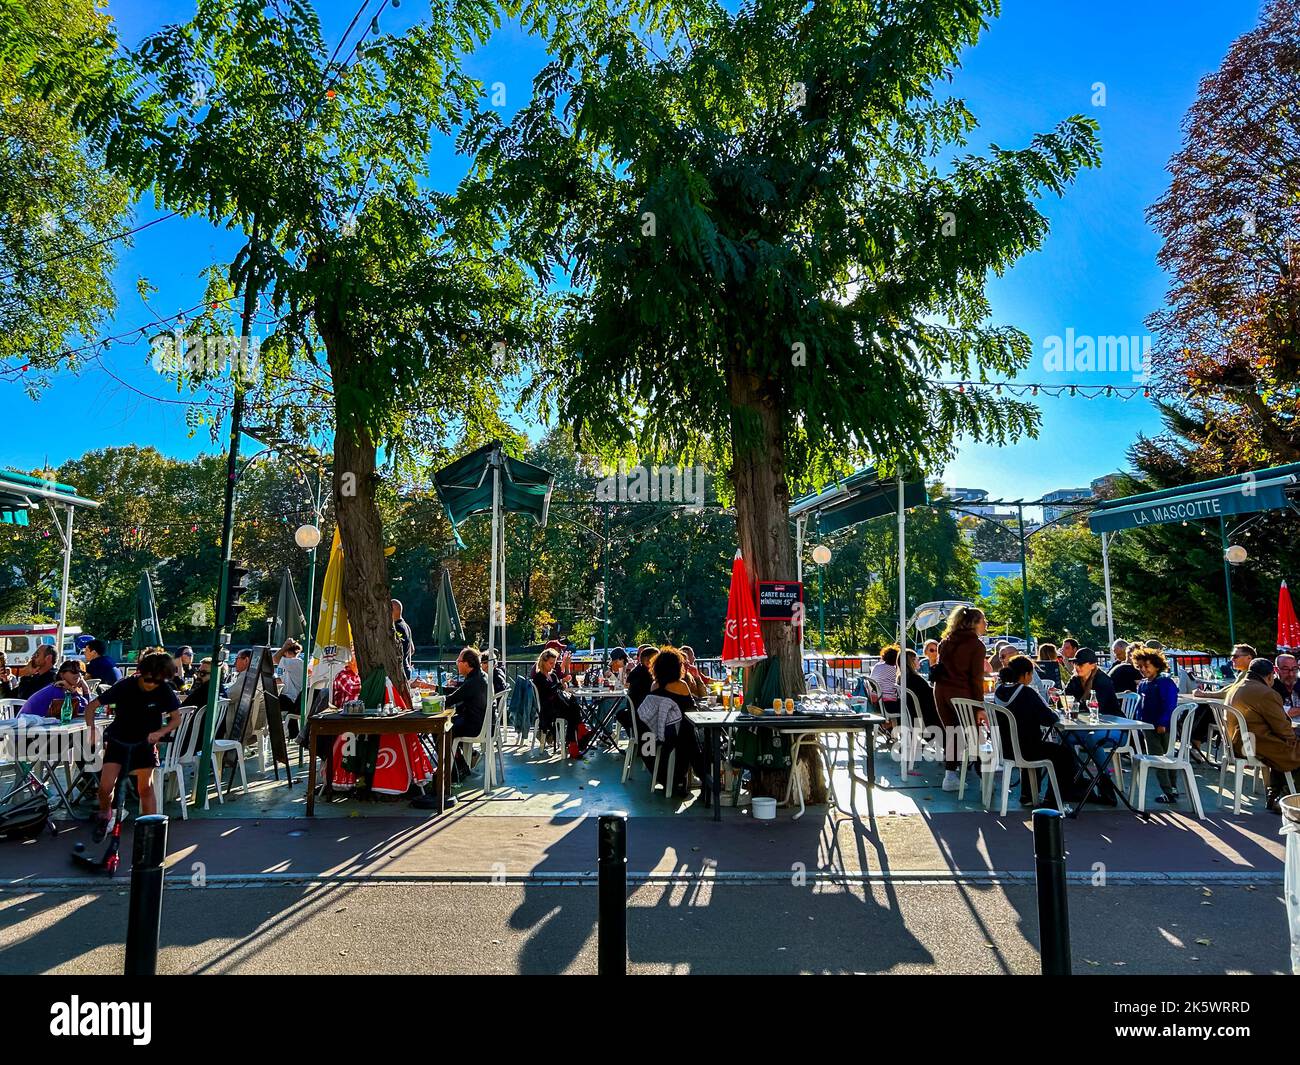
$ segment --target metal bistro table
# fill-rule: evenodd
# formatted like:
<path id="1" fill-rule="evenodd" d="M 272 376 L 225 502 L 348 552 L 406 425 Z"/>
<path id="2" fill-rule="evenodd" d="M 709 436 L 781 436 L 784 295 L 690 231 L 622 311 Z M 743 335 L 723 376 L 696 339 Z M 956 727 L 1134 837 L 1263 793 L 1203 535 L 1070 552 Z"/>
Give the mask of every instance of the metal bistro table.
<path id="1" fill-rule="evenodd" d="M 885 722 L 886 718 L 878 713 L 822 714 L 800 711 L 788 715 L 764 714 L 760 716 L 736 709 L 698 709 L 685 715 L 694 727 L 707 735 L 713 782 L 713 821 L 721 821 L 721 730 L 741 727 L 768 728 L 800 735 L 827 732 L 845 733 L 848 746 L 848 767 L 851 780 L 867 783 L 869 804 L 875 783 L 875 770 L 873 737 L 876 726 Z M 868 778 L 864 781 L 853 774 L 853 737 L 855 732 L 864 732 L 868 763 Z"/>
<path id="2" fill-rule="evenodd" d="M 36 724 L 31 717 L 0 719 L 0 746 L 7 741 L 13 746 L 12 754 L 17 770 L 14 789 L 22 785 L 29 775 L 43 787 L 52 786 L 56 794 L 55 809 L 62 805 L 70 817 L 76 818 L 69 792 L 60 784 L 55 769 L 60 765 L 67 767 L 70 789 L 74 782 L 72 774 L 76 762 L 75 749 L 88 731 L 84 716 L 80 716 L 65 724 L 53 717 Z M 97 717 L 97 725 L 102 727 L 98 733 L 102 739 L 102 728 L 108 721 Z M 29 746 L 35 739 L 38 745 L 34 754 Z"/>
<path id="3" fill-rule="evenodd" d="M 618 712 L 623 706 L 632 707 L 625 689 L 578 688 L 575 694 L 589 730 L 581 748 L 584 753 L 594 743 L 599 742 L 608 750 L 622 752 L 614 733 L 613 726 Z"/>
<path id="4" fill-rule="evenodd" d="M 1052 727 L 1064 737 L 1068 733 L 1119 731 L 1136 732 L 1153 730 L 1152 724 L 1136 718 L 1099 714 L 1095 722 L 1084 715 L 1078 718 L 1064 718 L 1058 714 L 1057 724 Z M 1080 763 L 1081 773 L 1090 763 L 1096 766 L 1096 775 L 1091 777 L 1087 790 L 1068 816 L 1074 819 L 1091 796 L 1113 757 L 1118 744 L 1111 744 L 1103 758 L 1098 758 L 1098 751 L 1103 747 L 1100 743 L 1090 748 L 1084 747 L 1085 756 Z M 1137 813 L 1121 788 L 1116 788 L 1116 794 L 1130 811 Z"/>
<path id="5" fill-rule="evenodd" d="M 320 712 L 308 719 L 308 749 L 311 755 L 309 759 L 307 802 L 306 816 L 314 816 L 316 775 L 315 739 L 319 736 L 337 736 L 346 734 L 387 735 L 432 735 L 437 739 L 437 763 L 434 768 L 434 785 L 437 802 L 436 813 L 444 813 L 450 773 L 446 771 L 449 759 L 451 714 L 426 715 L 409 711 L 398 715 L 360 714 L 346 714 L 339 710 Z"/>

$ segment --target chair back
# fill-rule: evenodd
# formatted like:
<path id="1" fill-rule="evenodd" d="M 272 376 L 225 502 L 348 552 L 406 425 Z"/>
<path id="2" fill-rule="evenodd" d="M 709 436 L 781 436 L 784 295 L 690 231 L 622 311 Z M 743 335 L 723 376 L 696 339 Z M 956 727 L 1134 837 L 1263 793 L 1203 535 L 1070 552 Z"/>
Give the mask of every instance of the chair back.
<path id="1" fill-rule="evenodd" d="M 1177 737 L 1177 760 L 1190 762 L 1191 742 L 1191 735 L 1195 722 L 1196 714 L 1199 704 L 1192 702 L 1180 702 L 1175 708 L 1171 715 L 1169 728 L 1171 740 Z M 1169 752 L 1173 756 L 1172 743 Z"/>
<path id="2" fill-rule="evenodd" d="M 1256 738 L 1249 730 L 1244 715 L 1240 710 L 1225 703 L 1208 703 L 1214 713 L 1216 721 L 1231 751 L 1230 736 L 1227 726 L 1230 717 L 1237 727 L 1243 757 L 1252 760 L 1256 759 Z"/>
<path id="3" fill-rule="evenodd" d="M 978 752 L 980 747 L 980 727 L 978 721 L 978 712 L 984 709 L 984 705 L 968 698 L 955 698 L 951 701 L 956 714 L 964 748 L 968 752 Z M 999 750 L 995 745 L 993 749 L 995 755 Z"/>
<path id="4" fill-rule="evenodd" d="M 0 699 L 0 719 L 11 719 L 17 716 L 22 707 L 26 701 L 21 699 L 5 698 L 7 699 Z"/>
<path id="5" fill-rule="evenodd" d="M 1001 725 L 1001 719 L 1005 719 L 1011 741 L 1012 759 L 1018 766 L 1026 761 L 1019 745 L 1019 737 L 1014 717 L 1009 709 L 1001 704 L 991 703 L 986 705 L 992 721 L 997 725 Z M 1001 728 L 995 727 L 990 730 L 993 734 L 995 751 L 999 751 L 1001 744 Z"/>
<path id="6" fill-rule="evenodd" d="M 181 721 L 173 735 L 172 742 L 167 746 L 163 764 L 165 768 L 188 764 L 196 758 L 202 735 L 202 729 L 198 725 L 203 719 L 201 708 L 192 706 L 180 707 Z"/>
<path id="7" fill-rule="evenodd" d="M 1134 692 L 1125 692 L 1118 696 L 1121 712 L 1124 717 L 1131 719 L 1135 718 L 1140 702 L 1140 697 L 1138 693 Z"/>

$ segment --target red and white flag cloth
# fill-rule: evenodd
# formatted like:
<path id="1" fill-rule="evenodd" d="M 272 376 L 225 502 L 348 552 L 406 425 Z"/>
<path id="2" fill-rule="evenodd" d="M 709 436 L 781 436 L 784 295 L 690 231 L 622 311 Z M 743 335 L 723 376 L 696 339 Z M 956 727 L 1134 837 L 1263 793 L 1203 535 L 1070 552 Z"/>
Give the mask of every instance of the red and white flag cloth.
<path id="1" fill-rule="evenodd" d="M 737 551 L 734 559 L 722 650 L 722 664 L 729 668 L 750 666 L 764 660 L 767 656 L 746 568 L 741 553 Z"/>
<path id="2" fill-rule="evenodd" d="M 1284 580 L 1280 587 L 1278 610 L 1277 651 L 1300 651 L 1300 625 L 1287 584 Z"/>

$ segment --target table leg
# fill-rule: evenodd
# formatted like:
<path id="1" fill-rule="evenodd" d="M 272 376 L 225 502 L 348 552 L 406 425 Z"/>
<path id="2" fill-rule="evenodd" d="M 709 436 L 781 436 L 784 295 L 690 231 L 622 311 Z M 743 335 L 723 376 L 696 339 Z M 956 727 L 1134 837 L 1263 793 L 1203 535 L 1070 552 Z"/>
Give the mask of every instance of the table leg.
<path id="1" fill-rule="evenodd" d="M 437 813 L 441 814 L 445 812 L 446 802 L 450 778 L 450 737 L 446 728 L 438 734 L 438 763 L 435 783 L 437 799 Z"/>
<path id="2" fill-rule="evenodd" d="M 316 746 L 315 742 L 316 738 L 312 719 L 309 719 L 307 725 L 307 742 L 309 757 L 306 816 L 310 817 L 314 816 L 316 773 L 316 766 L 317 760 L 315 754 Z"/>
<path id="3" fill-rule="evenodd" d="M 721 821 L 721 729 L 705 729 L 709 738 L 712 776 L 713 821 Z"/>

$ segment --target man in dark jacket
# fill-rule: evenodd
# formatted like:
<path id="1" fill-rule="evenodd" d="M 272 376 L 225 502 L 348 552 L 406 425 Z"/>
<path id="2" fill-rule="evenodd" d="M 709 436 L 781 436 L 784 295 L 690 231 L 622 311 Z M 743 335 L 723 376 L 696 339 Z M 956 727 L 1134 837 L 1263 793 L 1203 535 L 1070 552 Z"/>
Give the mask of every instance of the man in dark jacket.
<path id="1" fill-rule="evenodd" d="M 1073 697 L 1078 707 L 1086 707 L 1092 695 L 1096 695 L 1099 715 L 1122 716 L 1114 683 L 1109 675 L 1099 667 L 1097 653 L 1092 648 L 1080 648 L 1071 660 L 1075 673 L 1064 690 L 1064 694 Z M 1074 731 L 1066 734 L 1066 743 L 1083 747 L 1093 759 L 1094 766 L 1104 763 L 1105 750 L 1122 742 L 1123 734 L 1117 731 L 1097 730 L 1084 732 Z M 1113 784 L 1108 774 L 1102 774 L 1097 784 L 1096 801 L 1113 807 L 1117 802 Z"/>
<path id="2" fill-rule="evenodd" d="M 56 679 L 55 668 L 55 648 L 51 645 L 40 645 L 33 653 L 27 666 L 23 668 L 23 675 L 16 680 L 7 681 L 0 685 L 0 697 L 27 700 L 38 691 L 54 683 Z"/>
<path id="3" fill-rule="evenodd" d="M 457 668 L 461 681 L 446 698 L 446 706 L 455 710 L 452 722 L 451 736 L 456 737 L 477 737 L 481 731 L 489 700 L 488 679 L 482 670 L 482 663 L 478 650 L 466 646 L 457 657 Z M 458 780 L 467 776 L 471 768 L 458 750 L 454 771 Z"/>
<path id="4" fill-rule="evenodd" d="M 1113 664 L 1108 674 L 1117 693 L 1136 692 L 1142 677 L 1138 670 L 1128 659 L 1128 642 L 1121 639 L 1115 641 L 1112 646 Z"/>

